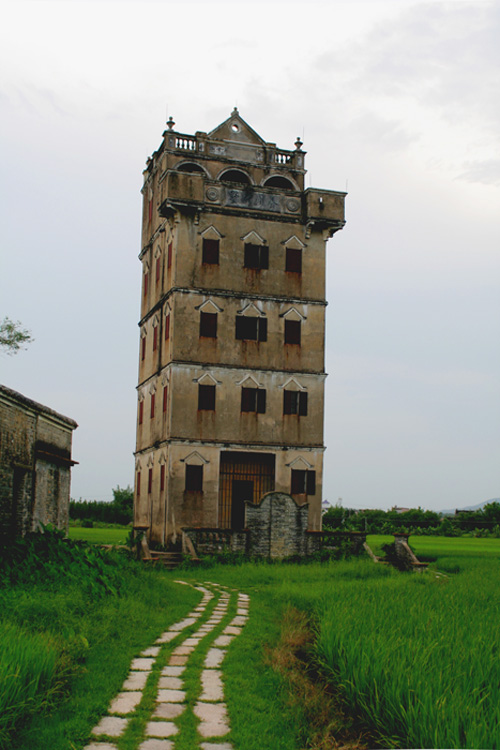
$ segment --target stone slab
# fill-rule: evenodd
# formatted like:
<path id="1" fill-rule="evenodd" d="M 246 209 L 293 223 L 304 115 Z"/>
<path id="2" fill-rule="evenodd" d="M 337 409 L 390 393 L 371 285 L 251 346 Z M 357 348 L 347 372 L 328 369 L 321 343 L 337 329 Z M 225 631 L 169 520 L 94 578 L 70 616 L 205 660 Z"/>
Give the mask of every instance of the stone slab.
<path id="1" fill-rule="evenodd" d="M 230 624 L 230 626 L 244 626 L 248 620 L 248 616 L 237 616 L 235 617 L 234 617 Z"/>
<path id="2" fill-rule="evenodd" d="M 92 743 L 86 746 L 85 746 L 83 750 L 117 750 L 117 746 L 113 744 L 109 743 L 99 743 L 95 742 L 97 743 Z"/>
<path id="3" fill-rule="evenodd" d="M 148 739 L 141 743 L 138 750 L 174 750 L 174 744 L 170 740 Z"/>
<path id="4" fill-rule="evenodd" d="M 201 750 L 234 750 L 233 744 L 225 742 L 221 743 L 203 742 L 201 745 Z"/>
<path id="5" fill-rule="evenodd" d="M 212 648 L 207 652 L 204 663 L 206 667 L 211 668 L 219 667 L 225 657 L 227 652 L 218 648 Z"/>
<path id="6" fill-rule="evenodd" d="M 186 646 L 191 646 L 196 647 L 199 643 L 201 639 L 197 637 L 192 637 L 184 640 L 183 645 Z"/>
<path id="7" fill-rule="evenodd" d="M 143 690 L 146 684 L 149 674 L 148 672 L 135 671 L 129 674 L 122 687 L 122 690 L 127 691 Z"/>
<path id="8" fill-rule="evenodd" d="M 222 635 L 215 639 L 214 644 L 215 647 L 227 647 L 230 643 L 235 637 L 235 636 L 226 635 Z"/>
<path id="9" fill-rule="evenodd" d="M 248 612 L 248 609 L 244 608 L 238 608 L 236 612 L 237 615 L 247 616 Z"/>
<path id="10" fill-rule="evenodd" d="M 131 670 L 146 671 L 151 671 L 153 665 L 156 659 L 150 658 L 137 658 L 132 660 L 131 666 Z"/>
<path id="11" fill-rule="evenodd" d="M 169 721 L 152 721 L 147 723 L 146 728 L 146 736 L 151 737 L 156 737 L 161 738 L 170 737 L 178 733 L 179 729 L 173 722 Z"/>
<path id="12" fill-rule="evenodd" d="M 160 644 L 167 643 L 178 637 L 179 633 L 178 631 L 168 631 L 164 633 L 155 641 L 155 643 Z"/>
<path id="13" fill-rule="evenodd" d="M 172 719 L 176 718 L 182 714 L 185 709 L 185 705 L 181 704 L 165 703 L 158 703 L 155 710 L 152 715 L 154 718 L 167 719 Z"/>
<path id="14" fill-rule="evenodd" d="M 119 692 L 113 700 L 109 708 L 109 714 L 128 714 L 133 712 L 139 703 L 142 697 L 142 692 L 140 691 Z"/>
<path id="15" fill-rule="evenodd" d="M 186 664 L 188 660 L 188 656 L 184 656 L 172 655 L 170 658 L 169 662 L 169 666 L 182 666 Z"/>
<path id="16" fill-rule="evenodd" d="M 199 698 L 199 701 L 204 702 L 213 702 L 222 701 L 224 697 L 222 678 L 222 671 L 215 669 L 210 669 L 201 671 L 201 678 L 202 692 Z"/>
<path id="17" fill-rule="evenodd" d="M 240 627 L 228 626 L 224 629 L 223 634 L 234 635 L 240 635 L 242 631 Z"/>
<path id="18" fill-rule="evenodd" d="M 145 657 L 157 657 L 160 651 L 160 647 L 158 646 L 152 646 L 140 652 L 140 656 Z"/>
<path id="19" fill-rule="evenodd" d="M 203 737 L 220 737 L 226 735 L 230 730 L 227 714 L 226 706 L 222 703 L 197 703 L 193 710 L 195 714 L 200 720 L 198 727 L 198 733 Z"/>
<path id="20" fill-rule="evenodd" d="M 172 653 L 172 655 L 181 656 L 189 655 L 193 652 L 194 648 L 193 646 L 187 646 L 179 645 Z"/>
<path id="21" fill-rule="evenodd" d="M 179 622 L 174 624 L 170 627 L 170 631 L 174 632 L 182 630 L 194 624 L 197 620 L 193 617 L 188 617 L 183 620 Z"/>
<path id="22" fill-rule="evenodd" d="M 158 684 L 158 688 L 163 689 L 183 689 L 183 681 L 180 677 L 161 676 Z"/>
<path id="23" fill-rule="evenodd" d="M 162 669 L 161 675 L 164 676 L 178 677 L 185 671 L 186 667 L 184 666 L 167 666 Z"/>
<path id="24" fill-rule="evenodd" d="M 185 701 L 186 695 L 185 691 L 181 690 L 173 689 L 158 689 L 157 702 L 166 703 L 182 703 Z"/>
<path id="25" fill-rule="evenodd" d="M 104 716 L 97 726 L 92 729 L 92 734 L 97 735 L 106 735 L 112 737 L 118 737 L 122 735 L 125 730 L 128 723 L 128 719 L 116 717 Z"/>

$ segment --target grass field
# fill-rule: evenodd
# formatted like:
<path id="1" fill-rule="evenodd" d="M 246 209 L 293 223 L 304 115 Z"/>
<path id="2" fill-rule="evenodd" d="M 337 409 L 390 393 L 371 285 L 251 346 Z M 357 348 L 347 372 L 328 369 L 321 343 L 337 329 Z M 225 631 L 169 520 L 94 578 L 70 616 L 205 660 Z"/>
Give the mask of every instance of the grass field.
<path id="1" fill-rule="evenodd" d="M 81 540 L 89 542 L 91 544 L 111 544 L 122 545 L 126 544 L 127 538 L 130 532 L 130 527 L 126 526 L 115 528 L 86 528 L 73 526 L 69 528 L 69 538 L 73 540 Z"/>

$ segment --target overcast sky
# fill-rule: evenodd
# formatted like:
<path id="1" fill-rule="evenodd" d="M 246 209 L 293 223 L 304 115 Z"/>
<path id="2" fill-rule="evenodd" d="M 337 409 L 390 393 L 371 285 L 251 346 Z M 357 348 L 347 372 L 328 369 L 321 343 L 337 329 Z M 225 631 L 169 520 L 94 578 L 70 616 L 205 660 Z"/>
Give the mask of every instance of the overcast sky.
<path id="1" fill-rule="evenodd" d="M 167 115 L 173 115 L 178 132 L 208 131 L 227 118 L 234 106 L 264 139 L 290 150 L 298 134 L 304 141 L 308 186 L 348 191 L 345 229 L 328 242 L 326 450 L 324 497 L 348 507 L 420 506 L 432 509 L 460 507 L 500 496 L 499 466 L 500 444 L 500 2 L 445 2 L 265 2 L 26 2 L 19 0 L 0 4 L 0 128 L 2 147 L 0 311 L 32 330 L 36 342 L 15 357 L 0 354 L 0 382 L 76 419 L 72 497 L 108 500 L 113 486 L 133 483 L 141 267 L 139 263 L 142 171 L 147 157 L 159 146 Z"/>

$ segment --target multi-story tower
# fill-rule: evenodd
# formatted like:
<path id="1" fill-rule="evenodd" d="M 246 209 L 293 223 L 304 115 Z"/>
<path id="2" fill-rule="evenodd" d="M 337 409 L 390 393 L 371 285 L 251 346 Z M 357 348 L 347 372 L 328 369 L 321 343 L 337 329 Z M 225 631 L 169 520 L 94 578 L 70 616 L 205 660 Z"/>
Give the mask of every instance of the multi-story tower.
<path id="1" fill-rule="evenodd" d="M 344 225 L 344 193 L 304 187 L 304 152 L 299 138 L 294 151 L 285 151 L 263 140 L 234 109 L 230 117 L 212 131 L 187 135 L 176 132 L 171 117 L 159 148 L 148 161 L 144 174 L 142 242 L 142 284 L 135 490 L 135 524 L 149 526 L 151 540 L 167 543 L 185 526 L 242 529 L 246 501 L 258 502 L 264 493 L 274 490 L 291 494 L 298 503 L 309 502 L 309 530 L 320 530 L 323 452 L 325 293 L 325 249 L 327 240 Z"/>

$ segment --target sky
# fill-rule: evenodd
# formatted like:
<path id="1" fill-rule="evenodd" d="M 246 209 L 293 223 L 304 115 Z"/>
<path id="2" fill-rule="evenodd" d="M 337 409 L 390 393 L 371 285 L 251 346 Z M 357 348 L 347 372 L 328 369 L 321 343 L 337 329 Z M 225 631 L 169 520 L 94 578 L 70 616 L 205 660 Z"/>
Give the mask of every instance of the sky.
<path id="1" fill-rule="evenodd" d="M 31 330 L 35 342 L 17 356 L 0 355 L 0 382 L 77 420 L 73 444 L 72 498 L 112 500 L 112 488 L 133 483 L 141 268 L 139 264 L 142 172 L 147 157 L 159 146 L 167 117 L 173 115 L 178 132 L 211 131 L 238 106 L 241 116 L 266 140 L 291 150 L 298 134 L 304 142 L 308 186 L 346 191 L 346 225 L 327 244 L 327 319 L 324 498 L 354 508 L 422 507 L 436 510 L 466 506 L 499 497 L 500 411 L 500 3 L 479 0 L 371 2 L 165 2 L 5 0 L 0 5 L 0 136 L 2 148 L 1 191 L 0 319 L 7 315 Z"/>

